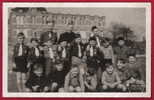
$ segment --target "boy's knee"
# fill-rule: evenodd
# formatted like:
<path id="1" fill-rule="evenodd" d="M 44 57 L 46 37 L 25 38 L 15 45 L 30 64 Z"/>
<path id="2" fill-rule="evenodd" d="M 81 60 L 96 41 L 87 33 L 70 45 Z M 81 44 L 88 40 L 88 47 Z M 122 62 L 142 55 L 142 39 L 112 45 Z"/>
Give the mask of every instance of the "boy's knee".
<path id="1" fill-rule="evenodd" d="M 64 92 L 64 88 L 59 88 L 58 92 Z"/>
<path id="2" fill-rule="evenodd" d="M 122 84 L 120 84 L 116 87 L 119 89 L 123 91 L 126 91 L 128 89 Z"/>
<path id="3" fill-rule="evenodd" d="M 55 88 L 59 85 L 55 82 L 52 83 L 52 88 Z"/>
<path id="4" fill-rule="evenodd" d="M 25 83 L 27 79 L 26 74 L 24 73 L 22 73 L 22 82 Z"/>
<path id="5" fill-rule="evenodd" d="M 49 91 L 49 87 L 45 86 L 43 91 L 45 92 Z"/>
<path id="6" fill-rule="evenodd" d="M 74 92 L 74 89 L 71 85 L 69 88 L 69 92 Z"/>
<path id="7" fill-rule="evenodd" d="M 82 92 L 82 91 L 81 87 L 76 87 L 76 92 Z"/>
<path id="8" fill-rule="evenodd" d="M 103 85 L 102 88 L 103 90 L 107 90 L 108 89 L 107 85 Z"/>
<path id="9" fill-rule="evenodd" d="M 22 78 L 21 79 L 21 74 L 17 73 L 16 75 L 17 83 L 20 83 Z"/>
<path id="10" fill-rule="evenodd" d="M 32 92 L 32 90 L 28 88 L 25 88 L 25 92 Z"/>

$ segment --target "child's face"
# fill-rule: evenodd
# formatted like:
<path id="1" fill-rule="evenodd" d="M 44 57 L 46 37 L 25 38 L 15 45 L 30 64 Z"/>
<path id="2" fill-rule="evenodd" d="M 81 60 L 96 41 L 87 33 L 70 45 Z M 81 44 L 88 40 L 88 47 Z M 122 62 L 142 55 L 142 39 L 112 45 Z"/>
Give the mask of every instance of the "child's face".
<path id="1" fill-rule="evenodd" d="M 56 54 L 57 56 L 57 46 L 55 45 L 52 46 L 52 50 L 55 56 Z"/>
<path id="2" fill-rule="evenodd" d="M 32 45 L 34 46 L 38 46 L 38 42 L 34 41 L 32 41 Z"/>
<path id="3" fill-rule="evenodd" d="M 37 69 L 35 71 L 34 69 L 34 73 L 39 77 L 42 76 L 43 72 L 43 69 Z"/>
<path id="4" fill-rule="evenodd" d="M 81 38 L 76 38 L 75 41 L 76 43 L 80 43 L 81 42 Z"/>
<path id="5" fill-rule="evenodd" d="M 124 63 L 120 60 L 118 60 L 117 65 L 118 69 L 121 69 L 125 67 L 125 63 Z"/>
<path id="6" fill-rule="evenodd" d="M 119 40 L 118 42 L 119 46 L 123 46 L 125 43 L 125 41 L 123 40 Z"/>
<path id="7" fill-rule="evenodd" d="M 96 41 L 92 40 L 90 40 L 90 44 L 91 46 L 95 46 L 96 45 Z"/>
<path id="8" fill-rule="evenodd" d="M 58 71 L 62 71 L 63 69 L 63 65 L 61 64 L 57 64 L 55 65 L 57 70 Z"/>
<path id="9" fill-rule="evenodd" d="M 71 69 L 71 73 L 73 76 L 77 76 L 77 75 L 79 72 L 78 68 L 76 67 L 75 67 Z"/>
<path id="10" fill-rule="evenodd" d="M 52 41 L 48 40 L 50 41 L 45 42 L 44 44 L 47 46 L 52 46 L 53 45 Z"/>
<path id="11" fill-rule="evenodd" d="M 93 32 L 96 36 L 98 33 L 98 29 L 96 27 L 93 31 Z"/>
<path id="12" fill-rule="evenodd" d="M 87 43 L 87 39 L 82 39 L 82 43 L 85 44 Z"/>
<path id="13" fill-rule="evenodd" d="M 24 37 L 22 36 L 18 36 L 17 40 L 18 42 L 18 43 L 22 44 L 24 41 Z"/>
<path id="14" fill-rule="evenodd" d="M 112 74 L 114 69 L 112 65 L 110 65 L 110 66 L 106 68 L 107 72 L 110 74 Z"/>
<path id="15" fill-rule="evenodd" d="M 76 65 L 80 64 L 80 59 L 76 57 L 72 57 L 72 65 Z"/>
<path id="16" fill-rule="evenodd" d="M 136 62 L 136 58 L 133 56 L 129 56 L 129 63 L 135 63 Z"/>
<path id="17" fill-rule="evenodd" d="M 68 25 L 68 32 L 72 32 L 73 30 L 73 25 Z"/>
<path id="18" fill-rule="evenodd" d="M 108 47 L 109 46 L 109 42 L 105 42 L 103 45 L 105 46 L 103 47 Z"/>
<path id="19" fill-rule="evenodd" d="M 67 46 L 67 42 L 65 41 L 64 41 L 59 44 L 63 47 L 66 47 Z"/>

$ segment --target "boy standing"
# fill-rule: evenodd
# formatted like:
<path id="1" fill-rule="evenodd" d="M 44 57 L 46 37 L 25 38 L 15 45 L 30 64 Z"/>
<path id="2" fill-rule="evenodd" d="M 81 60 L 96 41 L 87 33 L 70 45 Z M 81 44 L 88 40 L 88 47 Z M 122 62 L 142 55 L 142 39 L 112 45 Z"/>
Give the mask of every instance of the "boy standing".
<path id="1" fill-rule="evenodd" d="M 45 75 L 48 76 L 50 72 L 52 72 L 54 69 L 53 64 L 55 61 L 56 55 L 57 57 L 56 52 L 57 52 L 56 49 L 57 51 L 57 46 L 52 44 L 54 43 L 50 40 L 46 40 L 46 42 L 44 44 L 43 50 L 45 61 Z"/>
<path id="2" fill-rule="evenodd" d="M 110 42 L 109 38 L 104 38 L 103 44 L 104 45 L 100 47 L 101 52 L 104 54 L 104 64 L 102 65 L 105 65 L 105 63 L 113 63 L 114 65 L 115 60 L 114 59 L 114 55 L 112 47 L 110 44 Z M 103 66 L 102 70 L 104 71 L 106 68 Z"/>
<path id="3" fill-rule="evenodd" d="M 31 71 L 32 70 L 34 69 L 32 68 L 34 64 L 39 62 L 40 63 L 44 64 L 44 57 L 43 52 L 40 48 L 39 46 L 39 42 L 36 38 L 32 38 L 31 41 L 32 46 L 29 50 L 28 57 L 28 69 L 30 66 Z"/>
<path id="4" fill-rule="evenodd" d="M 65 67 L 64 71 L 65 70 L 68 72 L 70 68 L 71 61 L 70 58 L 71 60 L 70 52 L 70 48 L 67 44 L 67 41 L 65 40 L 61 40 L 60 45 L 58 47 L 57 53 L 59 57 L 63 62 L 64 60 L 64 69 Z"/>
<path id="5" fill-rule="evenodd" d="M 101 66 L 104 64 L 102 64 L 104 59 L 104 55 L 103 54 L 100 50 L 96 44 L 96 39 L 92 37 L 89 39 L 89 44 L 86 49 L 87 64 L 87 67 L 91 67 L 90 66 L 94 67 L 94 68 L 97 73 L 97 79 L 98 77 L 97 81 L 99 82 L 101 79 L 101 72 L 102 74 Z M 92 66 L 93 65 L 95 66 Z"/>
<path id="6" fill-rule="evenodd" d="M 129 49 L 128 51 L 129 48 L 125 45 L 125 41 L 123 37 L 120 37 L 116 40 L 118 41 L 118 45 L 119 46 L 115 47 L 114 52 L 116 60 L 117 63 L 117 59 L 122 59 L 120 58 L 127 60 L 128 53 Z"/>
<path id="7" fill-rule="evenodd" d="M 18 33 L 17 38 L 17 43 L 14 47 L 13 56 L 13 63 L 14 61 L 13 66 L 13 71 L 17 72 L 16 73 L 17 81 L 17 87 L 19 92 L 23 92 L 25 87 L 26 78 L 26 74 L 28 70 L 27 67 L 27 62 L 28 48 L 24 43 L 25 36 L 24 33 L 20 32 L 22 33 Z"/>

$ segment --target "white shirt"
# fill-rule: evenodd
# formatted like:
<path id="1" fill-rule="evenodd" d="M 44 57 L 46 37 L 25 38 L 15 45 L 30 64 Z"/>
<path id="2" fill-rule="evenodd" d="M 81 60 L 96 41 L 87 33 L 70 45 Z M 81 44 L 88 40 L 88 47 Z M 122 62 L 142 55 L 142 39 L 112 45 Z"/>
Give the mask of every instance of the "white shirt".
<path id="1" fill-rule="evenodd" d="M 49 48 L 49 55 L 52 60 L 54 58 L 54 54 L 52 48 Z"/>
<path id="2" fill-rule="evenodd" d="M 78 43 L 78 56 L 81 57 L 82 56 L 81 51 L 81 47 Z"/>
<path id="3" fill-rule="evenodd" d="M 66 58 L 66 49 L 64 47 L 62 53 L 62 58 Z"/>
<path id="4" fill-rule="evenodd" d="M 98 37 L 96 35 L 96 39 L 98 47 L 100 47 L 100 41 Z"/>
<path id="5" fill-rule="evenodd" d="M 20 45 L 19 48 L 18 56 L 22 56 L 23 50 L 22 45 Z"/>
<path id="6" fill-rule="evenodd" d="M 94 49 L 92 45 L 90 48 L 90 56 L 93 56 L 94 54 Z"/>
<path id="7" fill-rule="evenodd" d="M 35 49 L 35 54 L 38 58 L 39 54 L 40 56 L 38 48 L 36 46 Z"/>

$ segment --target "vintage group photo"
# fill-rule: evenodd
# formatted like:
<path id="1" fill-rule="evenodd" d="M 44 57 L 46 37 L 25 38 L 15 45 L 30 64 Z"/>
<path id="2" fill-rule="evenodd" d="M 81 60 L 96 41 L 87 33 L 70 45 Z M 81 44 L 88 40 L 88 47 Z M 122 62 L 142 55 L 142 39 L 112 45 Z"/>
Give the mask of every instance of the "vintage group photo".
<path id="1" fill-rule="evenodd" d="M 4 57 L 3 66 L 3 74 L 4 80 L 3 84 L 5 88 L 3 92 L 10 93 L 16 93 L 17 95 L 21 93 L 42 93 L 46 94 L 59 93 L 64 93 L 64 98 L 66 93 L 78 93 L 103 94 L 103 93 L 107 95 L 111 93 L 134 94 L 145 94 L 150 92 L 151 76 L 151 56 L 150 52 L 151 48 L 150 41 L 151 37 L 150 28 L 150 4 L 143 3 L 139 4 L 131 4 L 127 3 L 121 4 L 112 4 L 112 7 L 109 3 L 107 4 L 87 3 L 83 4 L 77 3 L 64 3 L 66 4 L 58 3 L 41 4 L 29 3 L 9 3 L 4 5 L 5 9 L 5 16 L 3 15 L 5 26 L 4 23 L 3 50 Z"/>

